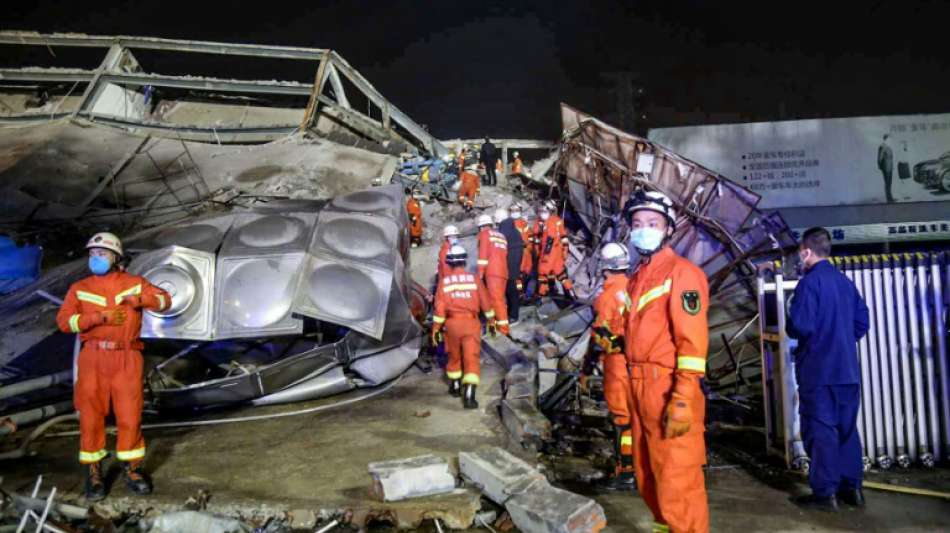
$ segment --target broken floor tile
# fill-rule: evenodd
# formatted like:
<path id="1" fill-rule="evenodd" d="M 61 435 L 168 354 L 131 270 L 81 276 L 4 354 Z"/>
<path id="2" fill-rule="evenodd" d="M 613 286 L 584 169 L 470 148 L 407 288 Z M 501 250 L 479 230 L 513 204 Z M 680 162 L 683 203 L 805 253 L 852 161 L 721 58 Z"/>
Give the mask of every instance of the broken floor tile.
<path id="1" fill-rule="evenodd" d="M 459 466 L 462 474 L 481 489 L 484 495 L 496 503 L 503 505 L 505 501 L 513 495 L 537 484 L 547 484 L 546 478 L 532 466 L 508 452 L 497 447 L 475 452 L 459 452 Z"/>
<path id="2" fill-rule="evenodd" d="M 455 489 L 455 478 L 450 471 L 446 460 L 430 454 L 411 458 L 372 463 L 368 465 L 370 475 L 373 479 L 373 492 L 381 501 L 397 501 L 415 497 L 426 496 L 450 492 Z"/>
<path id="3" fill-rule="evenodd" d="M 606 526 L 606 518 L 603 508 L 594 500 L 545 484 L 536 486 L 529 490 L 515 495 L 506 502 L 506 507 L 516 527 L 523 533 L 597 533 Z"/>

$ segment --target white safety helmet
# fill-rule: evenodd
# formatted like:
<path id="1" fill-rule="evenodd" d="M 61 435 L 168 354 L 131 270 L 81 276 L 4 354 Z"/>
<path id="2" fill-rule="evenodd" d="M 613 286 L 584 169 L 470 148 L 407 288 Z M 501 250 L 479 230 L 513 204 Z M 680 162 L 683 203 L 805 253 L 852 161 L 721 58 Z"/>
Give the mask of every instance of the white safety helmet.
<path id="1" fill-rule="evenodd" d="M 624 271 L 629 269 L 630 265 L 629 255 L 626 247 L 621 244 L 614 242 L 609 242 L 601 250 L 600 256 L 601 260 L 601 270 L 608 270 Z"/>
<path id="2" fill-rule="evenodd" d="M 467 258 L 467 252 L 465 248 L 459 245 L 453 245 L 449 250 L 446 256 L 446 263 L 452 266 L 456 266 L 465 265 Z"/>
<path id="3" fill-rule="evenodd" d="M 443 230 L 443 238 L 455 237 L 459 237 L 460 233 L 457 227 L 453 225 L 447 225 Z"/>
<path id="4" fill-rule="evenodd" d="M 498 224 L 505 220 L 509 217 L 508 211 L 503 208 L 497 208 L 493 216 L 494 222 Z"/>
<path id="5" fill-rule="evenodd" d="M 542 211 L 546 211 L 549 213 L 555 213 L 557 210 L 557 204 L 554 199 L 549 199 L 542 204 L 541 209 Z"/>
<path id="6" fill-rule="evenodd" d="M 662 214 L 666 217 L 671 228 L 675 227 L 676 217 L 676 213 L 673 202 L 663 193 L 656 191 L 647 191 L 639 190 L 629 199 L 625 210 L 627 213 L 628 222 L 636 211 L 649 210 Z"/>
<path id="7" fill-rule="evenodd" d="M 122 244 L 119 238 L 112 233 L 106 232 L 101 232 L 93 235 L 86 244 L 86 249 L 100 248 L 112 251 L 119 256 L 124 256 Z"/>
<path id="8" fill-rule="evenodd" d="M 516 158 L 520 156 L 518 155 L 520 155 L 518 151 L 513 151 L 513 157 Z"/>
<path id="9" fill-rule="evenodd" d="M 488 215 L 480 215 L 477 220 L 477 226 L 480 227 L 487 226 L 491 226 L 493 223 L 492 217 Z"/>

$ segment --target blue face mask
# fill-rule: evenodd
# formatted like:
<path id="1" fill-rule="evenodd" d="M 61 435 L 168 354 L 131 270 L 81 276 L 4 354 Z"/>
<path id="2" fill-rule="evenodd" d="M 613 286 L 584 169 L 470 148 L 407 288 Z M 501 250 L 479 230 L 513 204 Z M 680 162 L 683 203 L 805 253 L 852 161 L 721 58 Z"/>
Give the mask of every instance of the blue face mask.
<path id="1" fill-rule="evenodd" d="M 650 253 L 656 251 L 661 245 L 665 237 L 665 232 L 654 228 L 645 227 L 631 230 L 629 239 L 632 245 L 637 249 L 643 252 Z"/>
<path id="2" fill-rule="evenodd" d="M 109 272 L 112 266 L 112 262 L 108 258 L 101 256 L 90 256 L 88 263 L 89 268 L 95 275 L 103 275 Z"/>

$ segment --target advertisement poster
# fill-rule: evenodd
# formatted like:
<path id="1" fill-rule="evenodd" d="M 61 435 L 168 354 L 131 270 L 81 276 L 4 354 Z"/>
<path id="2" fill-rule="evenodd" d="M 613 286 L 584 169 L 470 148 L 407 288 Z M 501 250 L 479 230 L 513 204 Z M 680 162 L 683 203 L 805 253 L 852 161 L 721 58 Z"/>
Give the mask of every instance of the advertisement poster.
<path id="1" fill-rule="evenodd" d="M 950 114 L 806 120 L 651 129 L 649 139 L 705 166 L 760 194 L 762 208 L 875 204 L 932 201 L 950 201 Z"/>

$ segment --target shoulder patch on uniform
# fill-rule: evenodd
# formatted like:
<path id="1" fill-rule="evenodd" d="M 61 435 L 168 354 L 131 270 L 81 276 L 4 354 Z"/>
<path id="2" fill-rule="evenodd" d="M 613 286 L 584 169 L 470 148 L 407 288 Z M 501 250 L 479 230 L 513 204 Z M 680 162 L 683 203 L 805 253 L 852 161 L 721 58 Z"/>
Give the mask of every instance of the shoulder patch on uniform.
<path id="1" fill-rule="evenodd" d="M 690 315 L 697 315 L 701 310 L 701 301 L 699 292 L 695 290 L 688 290 L 681 293 L 683 309 Z"/>

